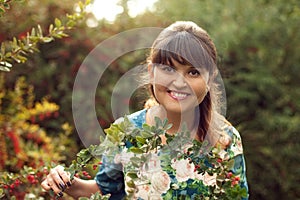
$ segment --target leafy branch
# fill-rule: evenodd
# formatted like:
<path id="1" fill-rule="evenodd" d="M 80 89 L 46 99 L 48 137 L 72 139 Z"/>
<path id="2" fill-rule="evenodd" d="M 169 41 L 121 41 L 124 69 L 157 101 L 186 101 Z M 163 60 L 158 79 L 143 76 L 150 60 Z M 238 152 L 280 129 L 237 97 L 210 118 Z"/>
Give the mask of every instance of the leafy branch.
<path id="1" fill-rule="evenodd" d="M 10 3 L 13 1 L 11 0 L 0 0 L 0 17 L 2 17 L 3 13 L 7 12 L 5 11 L 9 9 L 10 9 Z M 20 0 L 14 0 L 17 1 L 22 1 Z"/>
<path id="2" fill-rule="evenodd" d="M 69 35 L 65 32 L 75 27 L 78 22 L 84 18 L 85 12 L 86 7 L 90 4 L 90 0 L 86 0 L 83 4 L 80 0 L 78 3 L 78 8 L 80 9 L 72 14 L 66 14 L 66 18 L 62 20 L 57 18 L 54 21 L 54 23 L 49 25 L 48 32 L 45 34 L 40 25 L 37 25 L 37 27 L 33 27 L 29 33 L 28 31 L 26 36 L 22 38 L 18 38 L 14 37 L 11 41 L 5 41 L 1 43 L 0 56 L 0 70 L 5 71 L 10 71 L 10 69 L 14 63 L 25 63 L 28 58 L 28 54 L 39 52 L 38 44 L 50 43 L 56 39 L 60 39 L 68 36 Z M 10 1 L 6 0 L 0 0 L 0 13 L 2 8 L 8 8 Z"/>
<path id="3" fill-rule="evenodd" d="M 113 124 L 109 128 L 105 130 L 106 138 L 101 140 L 99 145 L 93 145 L 86 149 L 81 150 L 77 155 L 77 157 L 67 169 L 71 174 L 71 178 L 84 167 L 92 162 L 94 157 L 99 158 L 105 157 L 105 162 L 116 164 L 122 164 L 126 182 L 127 199 L 131 199 L 135 195 L 136 189 L 140 184 L 149 185 L 153 183 L 147 178 L 152 177 L 146 172 L 152 173 L 156 168 L 153 163 L 159 163 L 158 169 L 174 176 L 177 172 L 172 163 L 180 161 L 188 160 L 189 164 L 194 166 L 193 173 L 197 173 L 199 177 L 208 176 L 215 177 L 215 184 L 205 185 L 203 180 L 195 178 L 192 182 L 180 181 L 175 182 L 176 187 L 170 187 L 164 197 L 166 199 L 177 199 L 177 197 L 178 189 L 185 191 L 191 189 L 197 190 L 197 199 L 228 199 L 226 200 L 238 199 L 247 196 L 245 189 L 237 183 L 241 179 L 230 171 L 234 164 L 233 160 L 222 159 L 219 154 L 222 149 L 215 147 L 211 147 L 209 152 L 200 156 L 197 152 L 201 151 L 201 146 L 205 143 L 191 139 L 190 133 L 186 128 L 174 135 L 168 135 L 166 131 L 172 127 L 167 120 L 162 121 L 158 118 L 155 118 L 156 125 L 152 126 L 145 124 L 140 128 L 136 128 L 126 116 L 121 123 Z M 106 199 L 108 196 L 103 196 L 97 193 L 91 199 Z M 167 144 L 162 144 L 161 136 L 167 136 Z M 183 197 L 188 198 L 188 194 Z"/>

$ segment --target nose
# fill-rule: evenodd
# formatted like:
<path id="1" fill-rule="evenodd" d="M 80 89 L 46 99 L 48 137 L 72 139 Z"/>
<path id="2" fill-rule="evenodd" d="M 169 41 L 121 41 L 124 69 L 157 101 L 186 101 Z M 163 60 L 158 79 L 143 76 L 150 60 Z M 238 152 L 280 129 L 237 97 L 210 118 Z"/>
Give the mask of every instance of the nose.
<path id="1" fill-rule="evenodd" d="M 181 74 L 179 73 L 178 72 L 175 78 L 174 76 L 173 84 L 175 87 L 179 89 L 182 88 L 186 87 L 187 85 L 185 77 Z"/>

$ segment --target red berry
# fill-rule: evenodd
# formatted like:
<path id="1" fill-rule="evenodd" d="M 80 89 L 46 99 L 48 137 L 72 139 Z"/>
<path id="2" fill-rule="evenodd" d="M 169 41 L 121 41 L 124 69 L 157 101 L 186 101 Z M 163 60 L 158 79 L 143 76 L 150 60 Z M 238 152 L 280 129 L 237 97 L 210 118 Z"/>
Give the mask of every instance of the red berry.
<path id="1" fill-rule="evenodd" d="M 233 175 L 233 173 L 232 172 L 228 172 L 227 174 L 227 178 L 231 178 Z"/>
<path id="2" fill-rule="evenodd" d="M 238 181 L 232 181 L 231 184 L 231 186 L 234 186 L 238 184 Z"/>
<path id="3" fill-rule="evenodd" d="M 98 166 L 99 165 L 93 165 L 93 170 L 96 170 Z"/>
<path id="4" fill-rule="evenodd" d="M 22 182 L 18 179 L 16 179 L 14 184 L 16 185 L 14 186 L 19 186 Z"/>
<path id="5" fill-rule="evenodd" d="M 35 176 L 33 175 L 28 175 L 27 178 L 28 181 L 33 184 L 37 183 L 37 180 L 35 180 Z"/>
<path id="6" fill-rule="evenodd" d="M 82 171 L 82 173 L 84 176 L 88 176 L 89 175 L 88 172 L 84 171 Z"/>

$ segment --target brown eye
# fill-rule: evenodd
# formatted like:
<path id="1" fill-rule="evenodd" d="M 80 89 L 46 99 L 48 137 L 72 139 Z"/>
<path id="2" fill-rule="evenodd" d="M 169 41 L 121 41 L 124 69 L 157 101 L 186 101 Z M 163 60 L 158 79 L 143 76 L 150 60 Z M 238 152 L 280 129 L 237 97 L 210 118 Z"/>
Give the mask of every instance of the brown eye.
<path id="1" fill-rule="evenodd" d="M 190 71 L 189 74 L 190 75 L 194 77 L 196 77 L 200 75 L 200 72 L 198 70 L 194 69 Z"/>

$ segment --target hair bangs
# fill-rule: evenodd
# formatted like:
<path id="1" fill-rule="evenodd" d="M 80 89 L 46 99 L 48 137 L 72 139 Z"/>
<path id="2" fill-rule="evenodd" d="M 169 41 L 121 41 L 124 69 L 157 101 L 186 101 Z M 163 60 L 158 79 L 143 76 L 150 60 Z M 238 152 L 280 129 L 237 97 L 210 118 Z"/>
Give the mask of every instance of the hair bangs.
<path id="1" fill-rule="evenodd" d="M 152 53 L 151 62 L 153 63 L 167 65 L 173 65 L 173 60 L 183 65 L 189 65 L 198 68 L 211 69 L 214 63 L 211 57 L 208 53 L 202 46 L 199 40 L 191 34 L 187 32 L 183 31 L 184 32 L 174 33 L 175 35 L 171 37 L 166 38 L 162 41 L 153 46 Z"/>

